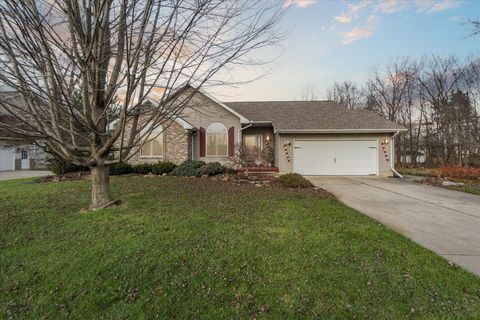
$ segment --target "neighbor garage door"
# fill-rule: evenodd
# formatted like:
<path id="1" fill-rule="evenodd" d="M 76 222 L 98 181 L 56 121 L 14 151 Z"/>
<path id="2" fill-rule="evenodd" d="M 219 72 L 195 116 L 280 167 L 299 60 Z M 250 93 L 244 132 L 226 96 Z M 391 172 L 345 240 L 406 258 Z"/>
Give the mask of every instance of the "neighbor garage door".
<path id="1" fill-rule="evenodd" d="M 373 175 L 377 174 L 377 141 L 341 140 L 295 140 L 293 144 L 293 171 L 305 175 Z"/>
<path id="2" fill-rule="evenodd" d="M 0 171 L 13 170 L 15 169 L 15 153 L 14 149 L 9 149 L 1 148 L 0 146 Z"/>

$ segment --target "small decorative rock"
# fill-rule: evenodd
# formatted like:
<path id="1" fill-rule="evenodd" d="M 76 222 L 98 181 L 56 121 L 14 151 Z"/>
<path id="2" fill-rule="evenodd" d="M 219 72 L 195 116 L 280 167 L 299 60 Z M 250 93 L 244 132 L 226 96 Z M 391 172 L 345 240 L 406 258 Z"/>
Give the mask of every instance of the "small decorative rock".
<path id="1" fill-rule="evenodd" d="M 260 184 L 255 184 L 255 187 L 262 187 L 262 185 Z"/>
<path id="2" fill-rule="evenodd" d="M 451 186 L 462 186 L 465 184 L 460 182 L 447 181 L 443 181 L 442 184 L 442 186 L 446 187 Z"/>
<path id="3" fill-rule="evenodd" d="M 163 173 L 162 176 L 167 176 L 167 173 Z"/>

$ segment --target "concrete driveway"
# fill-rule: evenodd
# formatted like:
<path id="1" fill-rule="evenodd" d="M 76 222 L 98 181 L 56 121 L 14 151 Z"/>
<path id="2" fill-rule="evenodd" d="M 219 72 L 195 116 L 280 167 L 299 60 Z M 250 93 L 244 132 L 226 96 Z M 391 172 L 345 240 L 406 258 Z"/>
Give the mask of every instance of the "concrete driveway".
<path id="1" fill-rule="evenodd" d="M 323 188 L 336 195 L 341 201 L 399 232 L 423 246 L 470 271 L 480 276 L 480 196 L 420 184 L 402 179 L 374 177 L 306 177 L 317 186 Z"/>
<path id="2" fill-rule="evenodd" d="M 0 171 L 0 181 L 5 180 L 19 179 L 26 178 L 40 177 L 44 176 L 53 175 L 53 173 L 49 171 L 29 170 L 18 170 L 14 171 Z"/>

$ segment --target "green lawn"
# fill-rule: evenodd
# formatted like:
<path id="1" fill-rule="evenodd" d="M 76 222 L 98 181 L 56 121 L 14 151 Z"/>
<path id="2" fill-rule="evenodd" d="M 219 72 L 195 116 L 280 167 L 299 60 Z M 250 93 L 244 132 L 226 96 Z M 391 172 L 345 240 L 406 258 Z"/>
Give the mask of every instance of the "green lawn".
<path id="1" fill-rule="evenodd" d="M 430 319 L 451 318 L 480 319 L 480 279 L 457 267 L 372 220 L 332 199 L 313 192 L 293 191 L 279 188 L 261 189 L 249 185 L 237 187 L 233 183 L 189 178 L 159 177 L 113 177 L 112 181 L 113 195 L 123 201 L 123 206 L 91 213 L 81 209 L 88 207 L 89 182 L 85 181 L 53 183 L 29 183 L 25 181 L 0 182 L 0 318 L 145 319 L 160 318 L 233 319 L 269 318 L 274 319 L 293 318 L 380 319 L 415 318 Z"/>
<path id="2" fill-rule="evenodd" d="M 480 183 L 474 184 L 470 184 L 466 183 L 464 186 L 454 187 L 448 187 L 448 189 L 465 192 L 468 193 L 478 195 L 480 195 Z"/>
<path id="3" fill-rule="evenodd" d="M 480 195 L 480 179 L 472 180 L 465 179 L 447 178 L 448 180 L 465 183 L 463 186 L 449 187 L 444 187 L 441 185 L 442 179 L 435 179 L 435 175 L 434 173 L 435 169 L 429 168 L 399 168 L 398 171 L 403 174 L 407 174 L 421 176 L 426 178 L 424 179 L 429 179 L 429 184 L 435 186 L 444 188 L 473 194 Z"/>

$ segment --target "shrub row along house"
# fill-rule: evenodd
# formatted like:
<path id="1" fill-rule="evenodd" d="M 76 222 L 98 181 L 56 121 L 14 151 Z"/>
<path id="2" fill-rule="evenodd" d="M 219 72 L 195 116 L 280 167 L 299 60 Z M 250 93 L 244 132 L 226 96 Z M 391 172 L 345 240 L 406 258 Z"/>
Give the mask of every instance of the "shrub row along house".
<path id="1" fill-rule="evenodd" d="M 405 130 L 402 126 L 387 120 L 373 112 L 365 110 L 351 110 L 332 101 L 302 101 L 222 102 L 202 91 L 187 86 L 177 94 L 194 95 L 187 106 L 166 129 L 159 127 L 150 136 L 156 137 L 149 140 L 135 156 L 130 159 L 130 163 L 151 163 L 161 161 L 170 161 L 178 164 L 186 160 L 202 160 L 206 162 L 217 161 L 227 165 L 240 164 L 244 167 L 262 167 L 266 170 L 277 171 L 281 173 L 294 172 L 306 175 L 374 175 L 391 176 L 394 172 L 394 136 Z M 154 99 L 147 102 L 155 105 Z"/>

